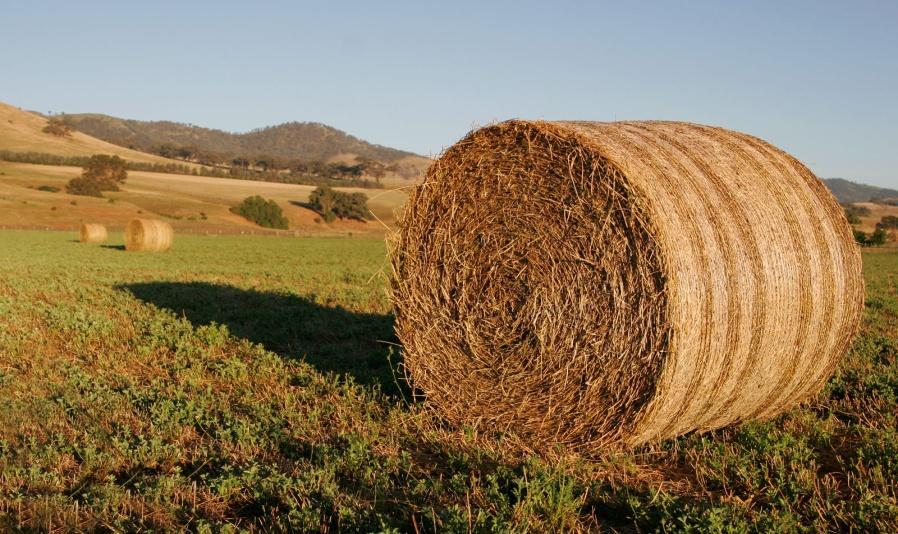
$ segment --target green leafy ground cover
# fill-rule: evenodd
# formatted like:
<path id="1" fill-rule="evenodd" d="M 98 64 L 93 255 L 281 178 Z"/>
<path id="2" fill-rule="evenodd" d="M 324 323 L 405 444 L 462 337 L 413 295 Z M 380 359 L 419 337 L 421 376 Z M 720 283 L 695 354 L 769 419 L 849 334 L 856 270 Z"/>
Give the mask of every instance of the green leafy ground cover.
<path id="1" fill-rule="evenodd" d="M 898 253 L 865 252 L 868 295 L 863 329 L 841 368 L 817 399 L 774 420 L 673 440 L 632 451 L 597 451 L 594 458 L 540 457 L 507 447 L 508 440 L 449 427 L 416 402 L 392 370 L 402 360 L 392 335 L 385 246 L 378 240 L 178 236 L 174 249 L 166 254 L 127 253 L 116 246 L 83 245 L 67 233 L 4 231 L 0 233 L 0 529 L 4 530 L 323 531 L 559 531 L 563 530 L 664 531 L 896 531 L 898 520 Z"/>

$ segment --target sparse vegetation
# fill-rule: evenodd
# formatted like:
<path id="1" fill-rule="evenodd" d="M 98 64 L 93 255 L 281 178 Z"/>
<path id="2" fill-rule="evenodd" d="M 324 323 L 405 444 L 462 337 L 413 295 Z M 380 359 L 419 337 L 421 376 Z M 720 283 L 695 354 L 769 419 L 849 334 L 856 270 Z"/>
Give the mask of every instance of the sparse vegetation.
<path id="1" fill-rule="evenodd" d="M 630 451 L 599 453 L 598 458 L 549 460 L 504 449 L 502 436 L 478 436 L 447 426 L 411 397 L 391 368 L 401 363 L 401 354 L 393 349 L 392 319 L 382 269 L 386 251 L 381 240 L 182 237 L 177 248 L 164 255 L 132 255 L 106 248 L 80 246 L 60 232 L 1 232 L 0 240 L 0 424 L 0 530 L 227 530 L 227 526 L 272 531 L 534 531 L 606 530 L 648 532 L 843 531 L 892 532 L 898 528 L 898 321 L 897 254 L 878 250 L 864 251 L 867 303 L 862 331 L 839 369 L 818 398 L 775 419 L 677 439 Z"/>
<path id="2" fill-rule="evenodd" d="M 267 200 L 260 196 L 257 195 L 245 198 L 239 205 L 233 207 L 231 211 L 263 227 L 277 229 L 288 229 L 288 221 L 284 215 L 280 206 L 274 200 Z"/>
<path id="3" fill-rule="evenodd" d="M 42 185 L 37 187 L 37 190 L 44 192 L 46 192 L 55 193 L 60 191 L 60 188 L 54 186 L 46 185 Z"/>

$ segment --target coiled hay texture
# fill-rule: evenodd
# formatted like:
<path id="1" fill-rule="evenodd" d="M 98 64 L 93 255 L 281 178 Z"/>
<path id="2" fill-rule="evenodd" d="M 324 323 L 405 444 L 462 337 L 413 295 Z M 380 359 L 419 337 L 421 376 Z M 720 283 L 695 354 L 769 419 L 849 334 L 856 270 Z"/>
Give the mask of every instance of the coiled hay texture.
<path id="1" fill-rule="evenodd" d="M 100 243 L 105 242 L 108 238 L 107 230 L 103 224 L 83 223 L 80 228 L 80 242 L 85 243 Z"/>
<path id="2" fill-rule="evenodd" d="M 513 431 L 529 447 L 564 445 L 579 451 L 612 445 L 635 445 L 698 430 L 708 430 L 749 419 L 770 417 L 817 393 L 833 372 L 858 326 L 864 296 L 860 256 L 840 206 L 817 178 L 794 158 L 758 138 L 718 128 L 676 122 L 545 122 L 511 121 L 476 130 L 446 151 L 411 195 L 392 243 L 393 289 L 397 334 L 403 345 L 406 371 L 414 387 L 449 420 L 491 431 Z"/>
<path id="3" fill-rule="evenodd" d="M 171 246 L 173 242 L 173 229 L 169 224 L 163 221 L 151 219 L 133 219 L 128 224 L 125 231 L 125 248 L 129 251 L 143 251 L 160 252 L 168 250 Z"/>

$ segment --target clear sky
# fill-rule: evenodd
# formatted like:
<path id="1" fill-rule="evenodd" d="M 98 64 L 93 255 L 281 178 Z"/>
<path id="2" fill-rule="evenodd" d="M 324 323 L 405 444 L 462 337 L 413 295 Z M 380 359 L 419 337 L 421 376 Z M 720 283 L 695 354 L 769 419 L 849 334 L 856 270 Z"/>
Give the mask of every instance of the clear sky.
<path id="1" fill-rule="evenodd" d="M 898 188 L 898 4 L 895 0 L 840 2 L 819 1 L 513 2 L 239 2 L 213 1 L 17 2 L 5 0 L 0 8 L 0 101 L 45 112 L 100 112 L 122 117 L 149 120 L 169 119 L 237 132 L 293 120 L 325 122 L 371 142 L 434 155 L 479 124 L 510 118 L 583 119 L 676 119 L 722 126 L 757 135 L 796 155 L 822 177 L 841 177 Z"/>

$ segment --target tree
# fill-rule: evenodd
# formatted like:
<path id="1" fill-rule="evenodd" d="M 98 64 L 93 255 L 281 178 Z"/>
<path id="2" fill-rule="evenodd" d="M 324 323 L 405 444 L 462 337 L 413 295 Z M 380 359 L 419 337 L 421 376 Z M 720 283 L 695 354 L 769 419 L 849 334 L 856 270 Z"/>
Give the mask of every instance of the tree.
<path id="1" fill-rule="evenodd" d="M 861 217 L 867 217 L 871 216 L 871 212 L 869 208 L 852 204 L 845 204 L 843 207 L 847 219 L 850 224 L 861 224 Z"/>
<path id="2" fill-rule="evenodd" d="M 67 193 L 77 195 L 101 197 L 103 191 L 119 191 L 119 184 L 124 183 L 127 178 L 127 162 L 118 156 L 94 155 L 84 164 L 81 176 L 70 180 L 67 185 Z"/>
<path id="3" fill-rule="evenodd" d="M 898 229 L 898 216 L 887 215 L 882 217 L 879 223 L 877 223 L 877 229 L 881 228 L 885 230 L 894 229 Z"/>
<path id="4" fill-rule="evenodd" d="M 854 230 L 855 241 L 864 246 L 881 246 L 886 243 L 888 236 L 886 229 L 878 227 L 875 231 L 870 234 L 866 234 L 865 232 L 858 230 Z"/>
<path id="5" fill-rule="evenodd" d="M 867 240 L 868 244 L 872 246 L 881 246 L 885 244 L 887 240 L 887 234 L 884 228 L 877 228 L 869 237 Z"/>
<path id="6" fill-rule="evenodd" d="M 336 203 L 336 192 L 328 187 L 318 187 L 310 193 L 309 201 L 310 207 L 322 216 L 325 222 L 331 223 L 336 219 L 336 215 L 334 211 L 334 207 Z"/>
<path id="7" fill-rule="evenodd" d="M 43 132 L 59 137 L 71 137 L 72 133 L 74 129 L 61 118 L 51 118 L 43 129 Z"/>
<path id="8" fill-rule="evenodd" d="M 258 224 L 263 227 L 279 229 L 288 229 L 288 222 L 282 210 L 278 204 L 272 200 L 267 200 L 260 196 L 256 195 L 244 199 L 239 205 L 232 207 L 230 211 Z"/>
<path id="9" fill-rule="evenodd" d="M 318 187 L 309 196 L 309 206 L 323 217 L 326 222 L 333 222 L 336 218 L 345 219 L 354 219 L 362 221 L 373 218 L 367 206 L 367 196 L 362 193 L 355 193 L 351 194 L 335 191 L 329 187 Z"/>
<path id="10" fill-rule="evenodd" d="M 116 185 L 124 183 L 127 178 L 127 162 L 123 159 L 117 156 L 101 155 L 93 155 L 86 163 L 83 168 L 82 176 L 102 181 L 106 181 Z"/>

